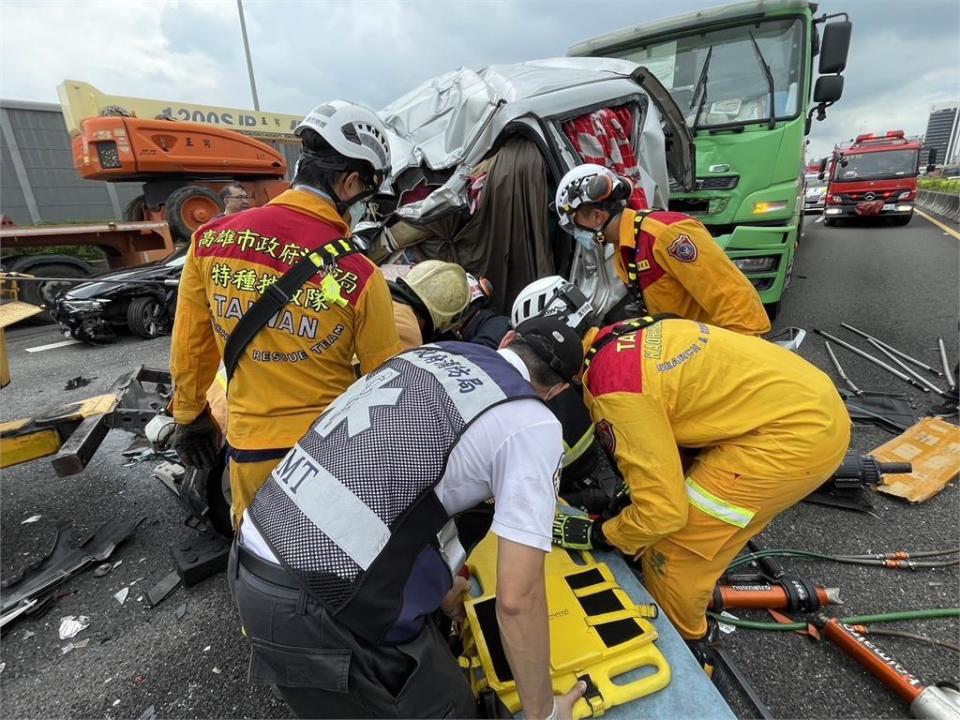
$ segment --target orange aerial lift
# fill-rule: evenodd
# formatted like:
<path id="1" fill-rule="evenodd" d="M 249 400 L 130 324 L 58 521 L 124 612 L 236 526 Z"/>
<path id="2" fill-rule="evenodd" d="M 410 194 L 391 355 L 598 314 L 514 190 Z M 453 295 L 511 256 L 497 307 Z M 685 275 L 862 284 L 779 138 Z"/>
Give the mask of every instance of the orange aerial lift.
<path id="1" fill-rule="evenodd" d="M 15 250 L 45 246 L 87 245 L 101 248 L 110 268 L 129 267 L 160 259 L 173 252 L 174 243 L 188 241 L 191 233 L 224 209 L 218 192 L 233 182 L 240 182 L 259 206 L 287 188 L 284 154 L 264 141 L 296 142 L 293 129 L 301 117 L 244 110 L 105 95 L 87 83 L 67 80 L 57 89 L 71 142 L 74 165 L 82 178 L 110 182 L 141 182 L 143 192 L 125 208 L 123 221 L 80 225 L 17 227 L 6 222 L 0 230 L 0 245 Z M 46 277 L 75 277 L 93 273 L 93 267 L 67 255 L 21 255 L 3 258 L 4 270 Z M 21 298 L 35 305 L 48 304 L 61 289 L 55 281 L 22 283 Z"/>

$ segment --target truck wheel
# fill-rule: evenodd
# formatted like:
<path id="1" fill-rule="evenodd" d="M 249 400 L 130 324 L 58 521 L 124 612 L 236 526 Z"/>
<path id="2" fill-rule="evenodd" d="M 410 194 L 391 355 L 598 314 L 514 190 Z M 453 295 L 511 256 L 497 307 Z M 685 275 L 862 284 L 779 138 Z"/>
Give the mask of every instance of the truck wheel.
<path id="1" fill-rule="evenodd" d="M 127 309 L 127 324 L 132 333 L 142 338 L 151 339 L 169 332 L 169 323 L 167 311 L 162 301 L 152 296 L 134 297 L 130 302 Z"/>
<path id="2" fill-rule="evenodd" d="M 224 208 L 223 202 L 217 193 L 208 188 L 196 185 L 187 185 L 172 192 L 167 198 L 164 208 L 164 215 L 175 241 L 189 242 L 193 232 L 215 216 L 223 212 Z"/>
<path id="3" fill-rule="evenodd" d="M 52 307 L 56 299 L 59 295 L 78 283 L 68 282 L 46 281 L 39 282 L 25 281 L 18 283 L 18 299 L 24 302 L 39 306 Z M 28 270 L 22 271 L 28 274 L 44 277 L 54 277 L 72 278 L 88 275 L 81 270 L 71 265 L 57 263 L 32 265 Z M 29 319 L 32 324 L 47 324 L 55 322 L 52 316 L 47 309 Z"/>
<path id="4" fill-rule="evenodd" d="M 145 202 L 144 197 L 142 194 L 133 198 L 126 206 L 123 211 L 122 217 L 124 221 L 135 222 L 143 221 L 145 218 Z"/>
<path id="5" fill-rule="evenodd" d="M 896 216 L 892 219 L 895 226 L 904 226 L 908 224 L 913 216 L 913 212 L 908 215 L 902 216 Z"/>

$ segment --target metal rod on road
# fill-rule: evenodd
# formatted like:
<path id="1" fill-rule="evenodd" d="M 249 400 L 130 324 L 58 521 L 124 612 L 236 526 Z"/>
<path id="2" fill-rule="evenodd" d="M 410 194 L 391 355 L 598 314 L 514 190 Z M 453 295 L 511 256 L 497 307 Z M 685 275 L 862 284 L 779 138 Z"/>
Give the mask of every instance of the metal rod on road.
<path id="1" fill-rule="evenodd" d="M 938 345 L 944 376 L 951 390 L 956 390 L 957 386 L 957 383 L 953 377 L 949 364 L 948 358 L 944 341 L 942 337 L 938 337 Z"/>
<path id="2" fill-rule="evenodd" d="M 930 372 L 938 377 L 944 376 L 940 371 L 908 355 L 871 335 L 856 328 L 846 323 L 841 322 L 841 326 L 867 339 L 875 342 L 882 346 L 888 351 L 901 358 L 921 368 Z"/>
<path id="3" fill-rule="evenodd" d="M 906 373 L 911 376 L 927 388 L 937 393 L 942 396 L 946 396 L 946 392 L 941 389 L 920 375 L 910 368 L 895 355 L 884 347 L 883 344 L 871 338 L 868 342 L 886 356 Z"/>
<path id="4" fill-rule="evenodd" d="M 869 361 L 924 392 L 928 392 L 927 388 L 919 383 L 909 376 L 892 367 L 883 361 L 848 343 L 843 340 L 821 330 L 814 328 L 813 332 L 838 345 L 845 348 Z"/>
<path id="5" fill-rule="evenodd" d="M 824 345 L 829 356 L 839 376 L 857 396 L 862 396 L 863 392 L 849 379 L 836 356 L 829 341 L 825 341 Z"/>

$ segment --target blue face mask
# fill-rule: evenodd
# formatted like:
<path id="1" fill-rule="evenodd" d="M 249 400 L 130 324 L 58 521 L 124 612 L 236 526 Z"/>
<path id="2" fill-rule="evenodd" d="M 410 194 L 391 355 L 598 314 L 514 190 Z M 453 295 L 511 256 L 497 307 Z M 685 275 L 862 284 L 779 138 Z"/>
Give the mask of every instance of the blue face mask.
<path id="1" fill-rule="evenodd" d="M 349 206 L 348 211 L 350 218 L 349 227 L 353 228 L 362 220 L 366 213 L 367 207 L 366 202 L 360 201 L 362 202 L 356 202 Z"/>
<path id="2" fill-rule="evenodd" d="M 573 227 L 573 238 L 586 250 L 590 250 L 598 244 L 597 238 L 598 238 L 599 231 L 595 230 L 591 230 L 577 226 Z"/>

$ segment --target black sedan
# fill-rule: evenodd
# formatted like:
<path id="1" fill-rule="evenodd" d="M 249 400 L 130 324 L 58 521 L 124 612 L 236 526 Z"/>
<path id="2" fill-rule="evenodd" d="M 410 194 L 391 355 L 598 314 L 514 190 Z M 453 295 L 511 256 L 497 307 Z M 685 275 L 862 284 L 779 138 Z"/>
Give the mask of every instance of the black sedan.
<path id="1" fill-rule="evenodd" d="M 100 344 L 115 341 L 118 331 L 128 331 L 143 338 L 153 338 L 170 333 L 176 301 L 177 285 L 186 257 L 187 247 L 183 247 L 161 261 L 140 267 L 110 272 L 77 286 L 58 297 L 51 312 L 65 336 L 85 342 Z"/>

